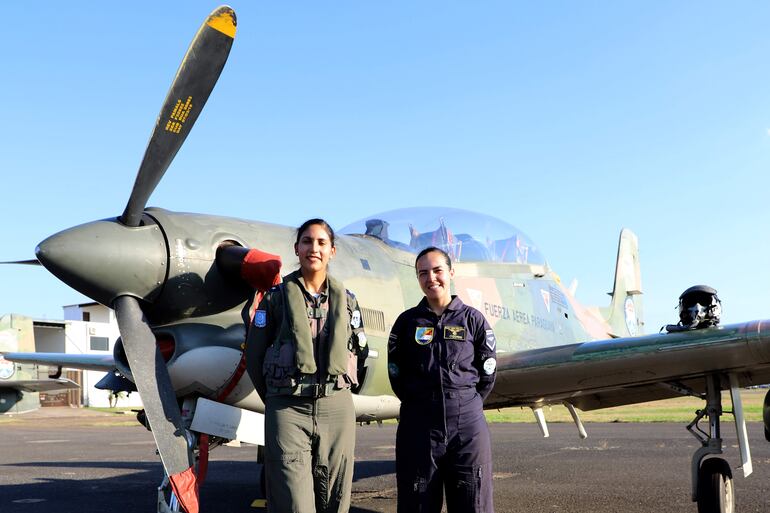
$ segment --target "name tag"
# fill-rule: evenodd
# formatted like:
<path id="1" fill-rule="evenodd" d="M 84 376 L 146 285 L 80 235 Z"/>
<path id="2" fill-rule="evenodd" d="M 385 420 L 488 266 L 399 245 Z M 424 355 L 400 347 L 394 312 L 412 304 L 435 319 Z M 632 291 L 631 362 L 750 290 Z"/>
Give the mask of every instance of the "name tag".
<path id="1" fill-rule="evenodd" d="M 465 327 L 459 326 L 444 326 L 444 340 L 457 340 L 461 341 L 465 340 L 465 336 L 466 332 Z"/>

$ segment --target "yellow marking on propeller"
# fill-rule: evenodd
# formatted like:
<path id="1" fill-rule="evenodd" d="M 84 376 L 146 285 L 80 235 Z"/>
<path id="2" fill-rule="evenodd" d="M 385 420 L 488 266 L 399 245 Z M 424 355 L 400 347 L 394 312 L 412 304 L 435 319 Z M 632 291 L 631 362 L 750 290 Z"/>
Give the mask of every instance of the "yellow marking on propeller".
<path id="1" fill-rule="evenodd" d="M 186 101 L 183 105 L 181 99 L 177 101 L 168 121 L 164 130 L 175 133 L 180 133 L 183 124 L 186 120 L 192 108 L 192 97 L 189 95 Z"/>
<path id="2" fill-rule="evenodd" d="M 210 16 L 206 23 L 210 27 L 232 38 L 235 38 L 236 29 L 236 25 L 233 11 L 229 9 L 223 12 Z"/>
<path id="3" fill-rule="evenodd" d="M 176 122 L 168 121 L 165 127 L 165 130 L 177 134 L 181 132 L 181 128 L 182 126 L 181 124 Z"/>

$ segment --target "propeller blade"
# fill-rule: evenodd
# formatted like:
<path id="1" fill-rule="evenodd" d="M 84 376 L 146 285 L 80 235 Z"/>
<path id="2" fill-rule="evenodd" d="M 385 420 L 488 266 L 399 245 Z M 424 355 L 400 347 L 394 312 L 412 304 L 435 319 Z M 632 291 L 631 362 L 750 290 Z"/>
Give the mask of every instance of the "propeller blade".
<path id="1" fill-rule="evenodd" d="M 8 261 L 4 261 L 0 262 L 0 264 L 8 264 L 27 265 L 31 265 L 38 266 L 43 265 L 37 259 L 34 259 L 30 260 L 26 260 Z"/>
<path id="2" fill-rule="evenodd" d="M 227 60 L 236 33 L 236 15 L 230 7 L 222 6 L 213 11 L 199 29 L 190 45 L 164 102 L 141 164 L 130 197 L 120 220 L 125 225 L 131 227 L 139 226 L 143 211 L 149 198 L 192 128 L 215 85 Z"/>
<path id="3" fill-rule="evenodd" d="M 138 391 L 142 400 L 147 418 L 164 468 L 171 481 L 177 498 L 188 513 L 198 512 L 198 500 L 197 485 L 192 467 L 195 460 L 188 445 L 182 420 L 176 397 L 166 365 L 157 346 L 155 337 L 136 298 L 126 295 L 117 297 L 113 303 L 125 353 Z"/>

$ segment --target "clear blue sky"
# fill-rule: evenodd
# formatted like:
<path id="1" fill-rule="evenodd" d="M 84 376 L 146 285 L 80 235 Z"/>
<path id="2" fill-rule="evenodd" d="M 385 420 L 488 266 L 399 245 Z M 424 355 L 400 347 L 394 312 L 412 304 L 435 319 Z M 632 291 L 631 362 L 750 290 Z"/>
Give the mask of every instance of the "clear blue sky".
<path id="1" fill-rule="evenodd" d="M 578 279 L 577 298 L 584 303 L 605 305 L 611 288 L 618 233 L 626 226 L 639 235 L 648 333 L 675 319 L 676 298 L 687 286 L 706 282 L 719 290 L 726 323 L 770 317 L 768 170 L 770 163 L 770 3 L 674 2 L 400 2 L 241 2 L 232 2 L 238 17 L 238 34 L 226 68 L 200 119 L 148 204 L 173 210 L 211 213 L 293 225 L 319 214 L 338 227 L 380 210 L 423 205 L 446 205 L 484 212 L 514 224 L 534 239 L 565 283 Z M 158 111 L 189 42 L 214 2 L 67 2 L 41 1 L 17 6 L 0 34 L 3 71 L 0 86 L 0 169 L 2 176 L 0 261 L 33 258 L 36 243 L 63 228 L 122 213 Z M 17 312 L 43 318 L 61 318 L 61 306 L 86 300 L 39 267 L 0 266 L 0 313 Z"/>

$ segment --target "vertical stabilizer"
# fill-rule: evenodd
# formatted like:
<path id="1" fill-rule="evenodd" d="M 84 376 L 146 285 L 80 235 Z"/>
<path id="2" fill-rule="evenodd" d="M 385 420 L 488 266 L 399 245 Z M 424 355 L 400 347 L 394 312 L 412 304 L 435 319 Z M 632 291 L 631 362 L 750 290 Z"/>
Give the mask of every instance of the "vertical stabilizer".
<path id="1" fill-rule="evenodd" d="M 636 336 L 643 334 L 643 312 L 638 243 L 638 238 L 633 232 L 627 229 L 623 229 L 620 234 L 613 290 L 610 294 L 611 302 L 609 307 L 601 309 L 602 314 L 610 326 L 612 335 L 620 337 Z"/>

